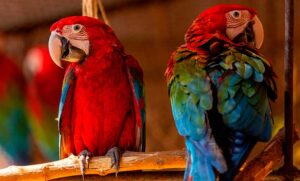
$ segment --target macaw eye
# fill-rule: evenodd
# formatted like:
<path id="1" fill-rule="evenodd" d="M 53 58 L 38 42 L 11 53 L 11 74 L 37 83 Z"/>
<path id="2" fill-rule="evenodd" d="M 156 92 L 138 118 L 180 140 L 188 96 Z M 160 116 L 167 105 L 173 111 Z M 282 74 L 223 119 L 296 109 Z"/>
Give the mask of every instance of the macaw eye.
<path id="1" fill-rule="evenodd" d="M 236 10 L 232 11 L 230 13 L 233 18 L 237 19 L 241 17 L 241 12 Z"/>
<path id="2" fill-rule="evenodd" d="M 79 24 L 75 24 L 77 25 L 73 25 L 73 30 L 77 32 L 81 30 L 82 26 Z"/>

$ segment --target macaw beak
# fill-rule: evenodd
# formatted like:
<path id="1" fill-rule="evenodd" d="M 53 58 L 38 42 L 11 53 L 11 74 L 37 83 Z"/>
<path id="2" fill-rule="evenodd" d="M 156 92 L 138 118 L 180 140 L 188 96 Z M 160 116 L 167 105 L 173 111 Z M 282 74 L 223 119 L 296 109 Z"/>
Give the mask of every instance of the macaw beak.
<path id="1" fill-rule="evenodd" d="M 52 31 L 49 39 L 48 46 L 50 55 L 54 63 L 58 66 L 62 68 L 63 68 L 62 63 L 62 59 L 63 61 L 74 62 L 78 62 L 84 60 L 87 55 L 85 51 L 72 45 L 70 41 L 65 38 L 55 31 Z"/>
<path id="2" fill-rule="evenodd" d="M 252 18 L 252 19 L 245 23 L 239 26 L 235 27 L 228 27 L 226 30 L 226 35 L 234 42 L 238 43 L 242 42 L 246 43 L 250 46 L 252 46 L 258 49 L 261 47 L 264 39 L 264 32 L 263 27 L 261 22 L 256 15 Z"/>
<path id="3" fill-rule="evenodd" d="M 253 27 L 255 42 L 255 46 L 258 50 L 261 47 L 264 39 L 264 30 L 261 22 L 257 16 L 254 16 L 253 20 L 252 18 L 253 23 Z"/>
<path id="4" fill-rule="evenodd" d="M 66 39 L 59 35 L 56 31 L 52 31 L 50 36 L 49 39 L 48 46 L 50 55 L 54 63 L 58 66 L 62 68 L 62 61 L 61 63 L 62 56 L 66 48 Z"/>

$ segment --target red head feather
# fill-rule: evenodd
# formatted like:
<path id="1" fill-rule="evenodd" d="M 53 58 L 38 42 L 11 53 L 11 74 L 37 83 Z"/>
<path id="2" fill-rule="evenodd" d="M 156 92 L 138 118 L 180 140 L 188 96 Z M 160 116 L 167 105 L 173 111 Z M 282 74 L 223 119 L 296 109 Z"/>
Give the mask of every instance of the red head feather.
<path id="1" fill-rule="evenodd" d="M 86 29 L 91 44 L 93 45 L 96 42 L 92 40 L 97 40 L 97 44 L 99 44 L 99 41 L 103 42 L 100 44 L 115 44 L 120 45 L 120 44 L 112 29 L 102 21 L 101 20 L 85 16 L 72 16 L 61 19 L 53 24 L 50 28 L 50 31 L 55 31 L 55 30 L 60 33 L 65 25 L 72 25 L 79 24 L 83 25 Z"/>
<path id="2" fill-rule="evenodd" d="M 251 14 L 253 16 L 257 14 L 255 10 L 251 8 L 244 6 L 235 4 L 231 5 L 223 4 L 222 5 L 218 5 L 210 8 L 201 13 L 194 21 L 190 28 L 188 30 L 185 37 L 187 45 L 196 48 L 202 46 L 214 37 L 225 41 L 229 43 L 233 43 L 232 42 L 225 34 L 226 26 L 226 19 L 225 14 L 228 12 L 235 10 L 248 10 Z"/>
<path id="3" fill-rule="evenodd" d="M 66 25 L 79 24 L 81 24 L 87 27 L 102 27 L 108 26 L 105 23 L 100 20 L 93 18 L 85 16 L 72 16 L 64 18 L 63 18 L 56 22 L 50 27 L 50 31 L 53 31 L 57 29 L 60 30 Z"/>

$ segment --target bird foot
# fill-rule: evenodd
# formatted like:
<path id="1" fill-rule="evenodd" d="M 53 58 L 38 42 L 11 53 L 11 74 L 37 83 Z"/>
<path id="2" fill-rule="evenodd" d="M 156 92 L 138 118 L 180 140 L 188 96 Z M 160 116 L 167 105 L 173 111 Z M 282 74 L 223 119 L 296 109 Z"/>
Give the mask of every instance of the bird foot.
<path id="1" fill-rule="evenodd" d="M 80 152 L 78 158 L 79 156 L 80 164 L 80 169 L 82 177 L 83 181 L 84 180 L 85 170 L 85 163 L 87 164 L 87 168 L 89 168 L 89 161 L 91 157 L 92 154 L 88 151 L 86 150 L 84 150 Z"/>
<path id="2" fill-rule="evenodd" d="M 107 157 L 108 155 L 111 159 L 111 167 L 114 167 L 116 176 L 117 176 L 119 170 L 121 155 L 122 154 L 120 149 L 118 147 L 114 147 L 110 149 L 106 154 Z"/>

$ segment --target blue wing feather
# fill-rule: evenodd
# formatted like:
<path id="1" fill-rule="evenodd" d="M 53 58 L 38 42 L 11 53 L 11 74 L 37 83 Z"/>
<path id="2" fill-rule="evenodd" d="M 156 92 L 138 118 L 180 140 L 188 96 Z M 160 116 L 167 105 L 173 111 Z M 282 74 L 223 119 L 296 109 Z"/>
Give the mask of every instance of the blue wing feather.
<path id="1" fill-rule="evenodd" d="M 74 74 L 74 67 L 72 66 L 71 65 L 67 71 L 66 70 L 65 76 L 63 81 L 62 90 L 59 106 L 58 115 L 58 119 L 57 117 L 58 122 L 59 138 L 59 142 L 60 158 L 63 158 L 63 153 L 64 147 L 63 149 L 65 143 L 63 143 L 62 138 L 63 136 L 61 131 L 62 121 L 62 116 L 64 108 L 66 101 L 70 88 L 71 84 L 75 77 Z M 65 129 L 69 129 L 69 126 L 68 128 Z"/>
<path id="2" fill-rule="evenodd" d="M 67 71 L 64 79 L 62 87 L 62 91 L 60 99 L 58 114 L 58 119 L 57 117 L 58 122 L 59 130 L 60 128 L 60 123 L 62 114 L 66 99 L 70 86 L 72 79 L 73 81 L 74 75 L 74 71 L 72 68 L 71 70 Z"/>
<path id="3" fill-rule="evenodd" d="M 179 134 L 186 138 L 187 156 L 188 156 L 187 167 L 185 174 L 185 180 L 193 179 L 198 180 L 214 180 L 215 176 L 213 171 L 213 167 L 217 169 L 221 173 L 220 180 L 232 180 L 243 162 L 247 157 L 257 141 L 266 141 L 270 139 L 272 127 L 272 119 L 269 101 L 276 98 L 276 86 L 273 79 L 274 75 L 267 61 L 250 51 L 237 50 L 232 47 L 225 49 L 223 53 L 211 58 L 211 62 L 201 67 L 198 61 L 200 57 L 195 57 L 194 53 L 188 53 L 183 45 L 173 56 L 173 64 L 172 75 L 168 84 L 173 115 Z M 218 151 L 220 146 L 223 150 L 216 153 L 209 146 L 209 142 L 216 146 Z M 221 160 L 225 155 L 226 163 Z M 225 169 L 228 165 L 228 170 L 224 173 Z M 211 134 L 207 136 L 210 130 L 212 130 Z"/>
<path id="4" fill-rule="evenodd" d="M 138 147 L 140 151 L 145 151 L 146 139 L 146 127 L 145 96 L 144 89 L 143 74 L 142 70 L 137 61 L 133 57 L 129 55 L 125 55 L 127 68 L 128 76 L 134 98 L 134 106 L 136 114 L 137 124 L 137 147 Z"/>
<path id="5" fill-rule="evenodd" d="M 234 57 L 233 66 L 219 66 L 223 68 L 216 70 L 224 73 L 214 74 L 213 80 L 217 80 L 219 82 L 215 82 L 218 98 L 218 111 L 223 121 L 225 127 L 227 127 L 226 134 L 228 136 L 217 136 L 217 141 L 221 146 L 226 157 L 229 169 L 226 173 L 221 175 L 221 180 L 232 180 L 241 165 L 247 157 L 257 141 L 267 141 L 271 138 L 272 122 L 271 110 L 269 102 L 270 98 L 267 91 L 266 79 L 273 79 L 267 75 L 264 76 L 265 71 L 270 69 L 267 64 L 264 64 L 264 60 L 255 55 L 251 52 L 246 53 L 242 51 L 231 49 L 223 56 L 219 57 L 219 60 L 224 61 L 227 57 L 225 56 L 230 56 Z M 240 53 L 241 55 L 248 58 L 241 60 L 239 57 Z M 219 77 L 214 76 L 219 75 Z"/>
<path id="6" fill-rule="evenodd" d="M 173 75 L 174 77 L 169 85 L 169 89 L 171 104 L 173 115 L 177 129 L 180 135 L 184 136 L 185 138 L 188 159 L 187 160 L 187 167 L 184 180 L 200 180 L 215 181 L 215 176 L 214 169 L 218 170 L 221 174 L 227 170 L 227 166 L 221 150 L 216 143 L 210 127 L 210 121 L 206 113 L 213 107 L 213 100 L 210 79 L 203 68 L 195 66 L 195 58 L 185 51 L 183 52 L 186 57 L 179 55 L 181 53 L 180 49 L 175 56 L 174 60 L 179 57 L 180 62 L 177 62 L 174 66 Z"/>

